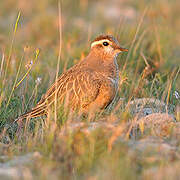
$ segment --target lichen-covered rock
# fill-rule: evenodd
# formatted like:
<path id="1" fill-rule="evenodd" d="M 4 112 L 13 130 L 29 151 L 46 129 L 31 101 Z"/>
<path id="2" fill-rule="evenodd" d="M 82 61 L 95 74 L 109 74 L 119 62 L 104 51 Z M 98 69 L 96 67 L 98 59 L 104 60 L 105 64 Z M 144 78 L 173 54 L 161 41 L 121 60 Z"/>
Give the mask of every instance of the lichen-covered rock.
<path id="1" fill-rule="evenodd" d="M 143 135 L 152 135 L 166 138 L 170 136 L 172 132 L 174 127 L 176 127 L 176 122 L 173 116 L 170 115 L 166 113 L 154 113 L 149 115 L 148 115 L 139 119 L 140 120 L 135 121 L 132 127 L 131 136 L 137 137 Z"/>
<path id="2" fill-rule="evenodd" d="M 129 102 L 127 105 L 127 109 L 129 110 L 131 114 L 138 117 L 139 118 L 155 113 L 167 113 L 172 114 L 173 112 L 174 107 L 171 105 L 168 106 L 163 102 L 157 99 L 151 98 L 140 98 Z"/>

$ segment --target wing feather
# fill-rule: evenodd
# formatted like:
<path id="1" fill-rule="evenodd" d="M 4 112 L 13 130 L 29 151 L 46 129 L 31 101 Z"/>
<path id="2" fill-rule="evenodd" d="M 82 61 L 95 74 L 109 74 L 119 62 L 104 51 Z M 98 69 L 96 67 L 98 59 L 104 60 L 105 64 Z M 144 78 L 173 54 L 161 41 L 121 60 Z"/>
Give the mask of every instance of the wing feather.
<path id="1" fill-rule="evenodd" d="M 55 100 L 55 95 L 57 92 L 58 101 L 58 105 L 60 104 L 66 99 L 68 103 L 72 106 L 73 109 L 80 108 L 87 106 L 92 102 L 95 100 L 98 95 L 100 85 L 99 82 L 97 75 L 91 70 L 84 68 L 80 67 L 76 65 L 70 69 L 66 72 L 62 74 L 59 78 L 51 87 L 47 92 L 41 99 L 37 105 L 30 111 L 26 113 L 19 117 L 26 118 L 27 116 L 36 117 L 47 113 L 48 108 L 52 106 Z"/>

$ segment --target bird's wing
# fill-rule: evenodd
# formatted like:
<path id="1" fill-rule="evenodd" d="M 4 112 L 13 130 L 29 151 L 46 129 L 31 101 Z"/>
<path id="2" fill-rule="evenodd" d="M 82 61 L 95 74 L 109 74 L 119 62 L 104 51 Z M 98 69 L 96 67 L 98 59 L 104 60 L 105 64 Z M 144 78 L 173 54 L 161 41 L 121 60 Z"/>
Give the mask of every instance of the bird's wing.
<path id="1" fill-rule="evenodd" d="M 20 119 L 28 117 L 32 117 L 30 118 L 36 117 L 47 114 L 47 109 L 54 105 L 55 99 L 59 107 L 64 101 L 64 104 L 74 109 L 87 110 L 89 109 L 89 107 L 97 105 L 100 109 L 104 108 L 111 100 L 113 96 L 113 90 L 112 83 L 101 75 L 94 71 L 86 67 L 84 67 L 74 66 L 74 67 L 70 69 L 66 72 L 61 75 L 58 79 L 50 88 L 47 92 L 41 99 L 35 107 L 30 111 L 26 113 L 19 117 Z"/>
<path id="2" fill-rule="evenodd" d="M 74 109 L 79 108 L 81 108 L 81 106 L 85 106 L 92 102 L 97 96 L 99 90 L 100 84 L 100 82 L 97 76 L 92 70 L 83 68 L 84 69 L 78 68 L 80 69 L 72 69 L 72 70 L 65 73 L 61 76 L 60 77 L 57 82 L 55 82 L 38 104 L 37 106 L 41 106 L 45 102 L 49 105 L 53 104 L 55 100 L 55 95 L 57 99 L 57 100 L 60 104 L 64 101 L 65 104 L 67 104 Z"/>
<path id="3" fill-rule="evenodd" d="M 28 117 L 28 116 L 32 118 L 47 114 L 47 112 L 48 108 L 54 105 L 55 99 L 56 97 L 57 99 L 58 106 L 62 104 L 63 102 L 68 105 L 74 109 L 81 108 L 83 108 L 87 106 L 95 100 L 98 95 L 99 90 L 100 86 L 100 82 L 96 74 L 92 70 L 85 68 L 71 68 L 66 72 L 61 75 L 58 79 L 50 88 L 34 108 L 28 112 L 20 116 L 18 119 L 22 119 Z"/>

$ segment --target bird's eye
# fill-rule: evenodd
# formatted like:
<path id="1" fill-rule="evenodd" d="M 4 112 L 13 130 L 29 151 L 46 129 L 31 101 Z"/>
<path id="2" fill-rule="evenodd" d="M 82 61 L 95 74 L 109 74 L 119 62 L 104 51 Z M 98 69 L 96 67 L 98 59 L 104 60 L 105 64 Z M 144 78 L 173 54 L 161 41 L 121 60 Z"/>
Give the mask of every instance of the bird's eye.
<path id="1" fill-rule="evenodd" d="M 103 42 L 104 47 L 105 46 L 108 46 L 110 44 L 107 42 Z"/>

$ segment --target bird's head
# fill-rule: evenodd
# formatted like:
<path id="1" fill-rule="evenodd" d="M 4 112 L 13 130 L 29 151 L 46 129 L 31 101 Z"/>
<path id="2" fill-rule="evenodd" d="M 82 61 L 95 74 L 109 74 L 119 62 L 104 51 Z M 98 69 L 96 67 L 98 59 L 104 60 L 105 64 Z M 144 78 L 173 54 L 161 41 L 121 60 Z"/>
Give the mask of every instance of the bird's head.
<path id="1" fill-rule="evenodd" d="M 128 50 L 128 49 L 120 47 L 119 42 L 118 43 L 117 39 L 110 35 L 102 35 L 98 36 L 95 40 L 94 38 L 94 41 L 92 41 L 91 46 L 91 50 L 95 52 L 97 54 L 105 58 L 106 57 L 110 58 L 113 57 L 117 56 L 120 53 L 125 51 L 126 53 Z"/>

